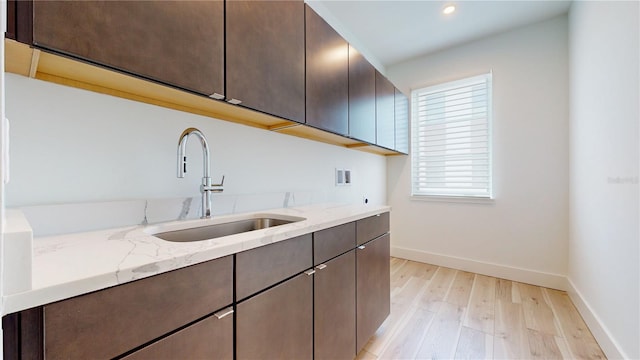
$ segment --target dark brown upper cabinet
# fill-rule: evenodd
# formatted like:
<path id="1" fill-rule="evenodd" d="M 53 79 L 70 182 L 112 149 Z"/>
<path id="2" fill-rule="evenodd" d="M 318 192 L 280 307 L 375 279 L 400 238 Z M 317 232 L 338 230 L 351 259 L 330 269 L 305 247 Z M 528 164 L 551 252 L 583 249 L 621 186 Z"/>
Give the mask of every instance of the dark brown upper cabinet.
<path id="1" fill-rule="evenodd" d="M 402 120 L 394 120 L 394 87 L 381 75 L 327 23 L 301 0 L 190 0 L 148 1 L 98 0 L 7 0 L 7 38 L 17 41 L 5 41 L 5 67 L 8 72 L 169 108 L 383 155 L 392 155 L 404 152 Z M 220 101 L 209 101 L 205 96 L 222 99 L 241 106 L 233 106 Z"/>
<path id="2" fill-rule="evenodd" d="M 376 69 L 354 48 L 349 45 L 349 136 L 353 138 L 373 144 L 376 142 Z"/>
<path id="3" fill-rule="evenodd" d="M 395 87 L 389 80 L 377 71 L 375 80 L 376 86 L 376 144 L 389 149 L 393 149 L 395 145 Z"/>
<path id="4" fill-rule="evenodd" d="M 242 106 L 301 123 L 305 123 L 305 45 L 304 4 L 302 0 L 288 1 L 238 1 L 232 0 L 226 2 L 226 93 L 227 99 L 235 99 L 240 101 Z"/>
<path id="5" fill-rule="evenodd" d="M 409 102 L 407 96 L 405 95 L 396 88 L 395 91 L 395 150 L 408 155 L 409 149 Z"/>
<path id="6" fill-rule="evenodd" d="M 349 45 L 338 33 L 307 5 L 305 5 L 306 32 L 306 124 L 338 134 L 348 135 L 348 118 L 349 114 L 348 107 L 348 59 Z"/>
<path id="7" fill-rule="evenodd" d="M 39 47 L 70 55 L 99 64 L 205 95 L 224 94 L 224 4 L 223 0 L 205 1 L 33 1 L 33 43 Z"/>

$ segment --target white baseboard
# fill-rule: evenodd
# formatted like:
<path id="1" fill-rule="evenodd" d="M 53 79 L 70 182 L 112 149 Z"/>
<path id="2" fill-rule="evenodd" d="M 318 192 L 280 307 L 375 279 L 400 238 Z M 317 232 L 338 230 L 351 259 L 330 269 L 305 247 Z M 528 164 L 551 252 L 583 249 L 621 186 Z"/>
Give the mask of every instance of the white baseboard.
<path id="1" fill-rule="evenodd" d="M 630 357 L 625 354 L 596 314 L 570 279 L 567 279 L 568 288 L 567 293 L 575 306 L 608 359 L 630 359 Z"/>
<path id="2" fill-rule="evenodd" d="M 567 278 L 563 275 L 555 274 L 491 263 L 464 258 L 425 252 L 423 251 L 391 246 L 391 256 L 397 257 L 420 262 L 467 271 L 500 278 L 561 290 L 567 290 Z"/>

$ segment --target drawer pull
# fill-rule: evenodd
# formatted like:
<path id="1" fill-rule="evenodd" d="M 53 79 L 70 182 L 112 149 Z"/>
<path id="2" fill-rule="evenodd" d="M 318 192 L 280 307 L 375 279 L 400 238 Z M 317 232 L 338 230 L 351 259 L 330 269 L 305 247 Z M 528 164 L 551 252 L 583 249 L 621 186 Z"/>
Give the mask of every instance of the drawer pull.
<path id="1" fill-rule="evenodd" d="M 233 98 L 229 100 L 227 100 L 228 103 L 236 105 L 241 103 L 243 101 Z"/>
<path id="2" fill-rule="evenodd" d="M 230 307 L 213 314 L 219 319 L 221 319 L 233 313 L 234 313 L 233 307 Z"/>
<path id="3" fill-rule="evenodd" d="M 306 275 L 310 275 L 309 276 L 314 274 L 315 272 L 315 270 L 311 269 L 308 270 L 304 272 Z"/>
<path id="4" fill-rule="evenodd" d="M 321 265 L 316 266 L 316 269 L 321 270 L 327 267 L 327 265 L 323 264 L 319 264 Z"/>
<path id="5" fill-rule="evenodd" d="M 367 247 L 364 245 L 360 245 L 362 246 L 358 246 L 358 249 L 363 250 Z"/>
<path id="6" fill-rule="evenodd" d="M 221 100 L 225 98 L 225 96 L 221 94 L 217 93 L 214 93 L 208 96 L 214 99 Z"/>

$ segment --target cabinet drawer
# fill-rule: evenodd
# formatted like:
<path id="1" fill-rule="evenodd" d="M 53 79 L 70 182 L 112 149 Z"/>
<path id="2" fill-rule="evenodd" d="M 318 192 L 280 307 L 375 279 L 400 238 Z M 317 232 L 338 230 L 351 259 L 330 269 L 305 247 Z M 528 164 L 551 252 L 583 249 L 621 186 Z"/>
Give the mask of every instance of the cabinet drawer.
<path id="1" fill-rule="evenodd" d="M 314 233 L 314 240 L 313 244 L 314 250 L 314 265 L 317 265 L 328 260 L 355 248 L 355 239 L 356 227 L 355 222 L 345 224 L 319 231 Z"/>
<path id="2" fill-rule="evenodd" d="M 126 360 L 142 360 L 147 359 L 152 360 L 195 359 L 233 359 L 233 316 L 226 316 L 220 319 L 215 316 L 211 316 L 141 349 L 123 358 Z"/>
<path id="3" fill-rule="evenodd" d="M 357 221 L 356 223 L 357 245 L 360 245 L 375 238 L 388 232 L 389 232 L 389 212 L 388 212 L 362 219 Z"/>
<path id="4" fill-rule="evenodd" d="M 233 256 L 221 258 L 184 268 L 59 302 L 44 306 L 45 350 L 45 358 L 73 358 L 78 359 L 101 358 L 112 358 L 209 314 L 232 303 L 233 265 Z"/>
<path id="5" fill-rule="evenodd" d="M 257 292 L 305 270 L 312 267 L 312 233 L 242 252 L 236 255 L 236 294 L 237 300 L 241 300 Z"/>

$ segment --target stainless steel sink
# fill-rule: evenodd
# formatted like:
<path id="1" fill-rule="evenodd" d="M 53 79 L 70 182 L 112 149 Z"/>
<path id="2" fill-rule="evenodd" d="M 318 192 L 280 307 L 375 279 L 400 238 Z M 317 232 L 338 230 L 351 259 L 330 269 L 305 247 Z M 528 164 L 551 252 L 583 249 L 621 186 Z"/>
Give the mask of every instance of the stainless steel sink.
<path id="1" fill-rule="evenodd" d="M 240 220 L 203 226 L 192 227 L 183 229 L 154 233 L 153 236 L 167 241 L 178 242 L 189 242 L 206 240 L 242 233 L 278 226 L 284 225 L 303 220 L 303 218 L 297 218 L 293 217 L 287 218 L 265 217 L 257 217 Z"/>

